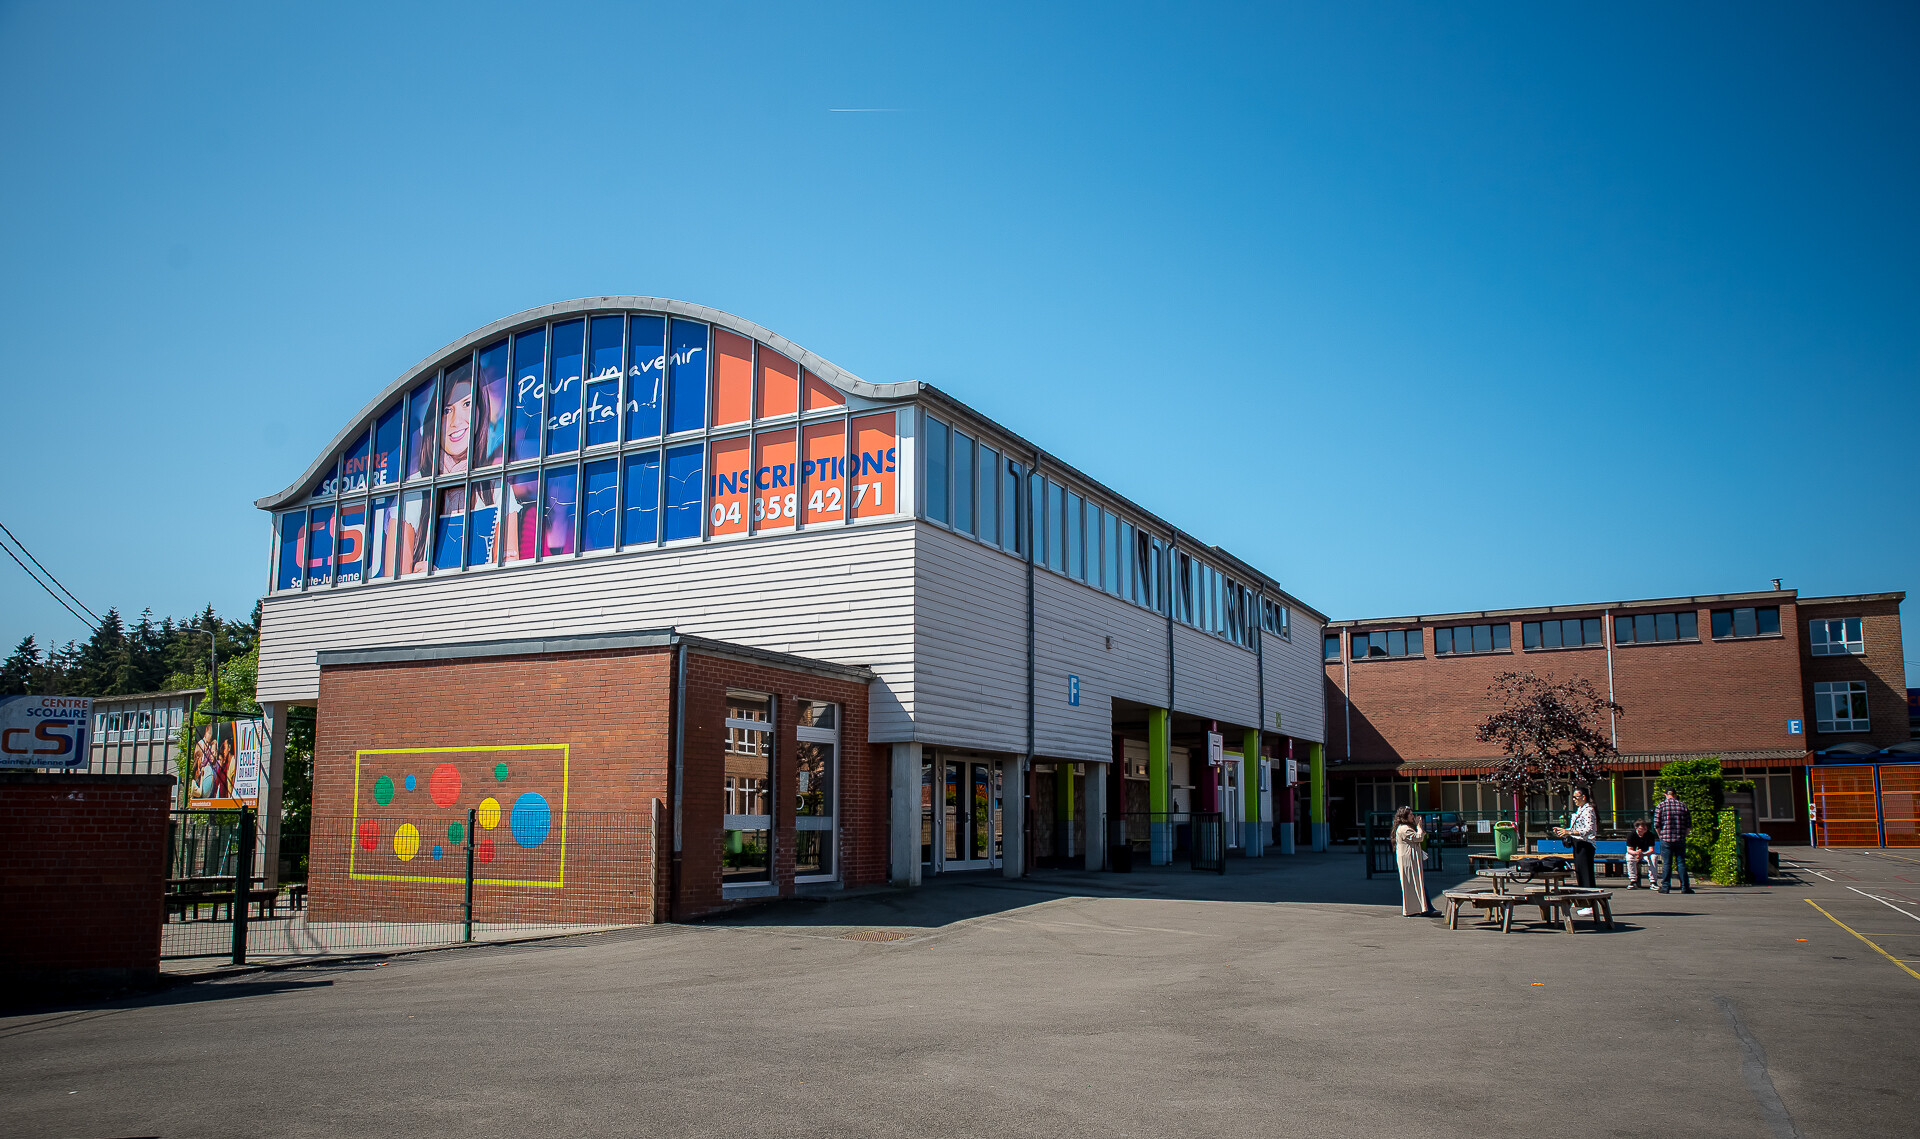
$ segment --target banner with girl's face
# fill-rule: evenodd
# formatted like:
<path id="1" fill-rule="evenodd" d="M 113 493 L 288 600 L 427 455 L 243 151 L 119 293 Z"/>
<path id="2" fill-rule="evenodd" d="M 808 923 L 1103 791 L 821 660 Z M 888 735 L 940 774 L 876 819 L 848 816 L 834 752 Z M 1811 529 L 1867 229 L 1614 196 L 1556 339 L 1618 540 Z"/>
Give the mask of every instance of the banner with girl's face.
<path id="1" fill-rule="evenodd" d="M 257 808 L 270 776 L 263 721 L 255 718 L 211 723 L 192 726 L 189 759 L 189 805 L 196 809 Z"/>

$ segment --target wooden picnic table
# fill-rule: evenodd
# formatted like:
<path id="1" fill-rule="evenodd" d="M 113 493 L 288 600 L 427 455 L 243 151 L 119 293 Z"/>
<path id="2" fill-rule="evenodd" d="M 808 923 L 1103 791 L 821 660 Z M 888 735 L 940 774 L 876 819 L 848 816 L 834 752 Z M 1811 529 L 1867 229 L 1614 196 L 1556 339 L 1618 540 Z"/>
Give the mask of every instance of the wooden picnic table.
<path id="1" fill-rule="evenodd" d="M 1486 911 L 1499 910 L 1501 932 L 1510 931 L 1513 908 L 1521 899 L 1518 895 L 1510 895 L 1491 891 L 1449 890 L 1442 893 L 1447 903 L 1446 917 L 1449 929 L 1457 929 L 1459 911 L 1467 906 Z"/>
<path id="2" fill-rule="evenodd" d="M 1586 905 L 1594 910 L 1594 926 L 1612 929 L 1611 909 L 1612 891 L 1578 887 L 1562 890 L 1543 888 L 1504 894 L 1496 891 L 1450 890 L 1442 892 L 1447 904 L 1446 915 L 1449 929 L 1457 929 L 1460 909 L 1468 907 L 1489 911 L 1499 910 L 1501 933 L 1511 931 L 1514 911 L 1518 906 L 1533 906 L 1539 909 L 1542 923 L 1559 923 L 1569 935 L 1574 932 L 1575 911 Z"/>
<path id="3" fill-rule="evenodd" d="M 1516 883 L 1541 882 L 1552 888 L 1562 888 L 1565 882 L 1574 876 L 1573 869 L 1559 870 L 1535 870 L 1529 875 L 1521 875 L 1512 869 L 1477 870 L 1477 875 L 1492 880 L 1495 893 L 1506 893 L 1506 887 Z"/>

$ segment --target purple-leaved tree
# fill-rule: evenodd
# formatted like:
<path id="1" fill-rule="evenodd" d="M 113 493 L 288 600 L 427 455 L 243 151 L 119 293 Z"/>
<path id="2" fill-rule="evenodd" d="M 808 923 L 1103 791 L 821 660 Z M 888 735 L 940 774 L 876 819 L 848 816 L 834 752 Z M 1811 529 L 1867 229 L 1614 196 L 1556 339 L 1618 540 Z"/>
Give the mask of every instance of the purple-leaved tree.
<path id="1" fill-rule="evenodd" d="M 1484 780 L 1504 794 L 1524 793 L 1559 782 L 1589 789 L 1599 776 L 1603 760 L 1618 754 L 1610 741 L 1606 714 L 1623 715 L 1620 705 L 1599 695 L 1590 682 L 1583 678 L 1560 682 L 1527 673 L 1505 672 L 1496 677 L 1488 692 L 1502 707 L 1477 725 L 1478 740 L 1498 743 L 1507 758 Z"/>

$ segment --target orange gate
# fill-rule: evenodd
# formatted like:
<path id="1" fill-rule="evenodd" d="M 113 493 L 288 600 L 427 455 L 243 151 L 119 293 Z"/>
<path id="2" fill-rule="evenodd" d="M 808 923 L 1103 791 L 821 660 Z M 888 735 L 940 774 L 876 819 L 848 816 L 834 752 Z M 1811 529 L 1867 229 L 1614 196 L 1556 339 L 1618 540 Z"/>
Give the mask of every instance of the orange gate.
<path id="1" fill-rule="evenodd" d="M 1809 769 L 1810 788 L 1815 814 L 1815 845 L 1833 847 L 1920 847 L 1920 764 L 1814 766 Z"/>

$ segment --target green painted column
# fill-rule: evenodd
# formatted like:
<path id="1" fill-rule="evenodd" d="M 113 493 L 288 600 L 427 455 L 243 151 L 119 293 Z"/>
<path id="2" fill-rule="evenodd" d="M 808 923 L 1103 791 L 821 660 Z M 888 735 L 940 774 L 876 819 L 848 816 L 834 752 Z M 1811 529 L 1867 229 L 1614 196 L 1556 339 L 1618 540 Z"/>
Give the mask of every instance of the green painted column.
<path id="1" fill-rule="evenodd" d="M 1168 709 L 1150 708 L 1148 718 L 1150 841 L 1150 865 L 1169 865 L 1172 857 L 1172 830 L 1168 814 L 1170 793 L 1169 769 L 1171 720 Z"/>
<path id="2" fill-rule="evenodd" d="M 1313 743 L 1308 745 L 1310 754 L 1310 813 L 1312 840 L 1312 849 L 1316 851 L 1328 851 L 1330 844 L 1330 830 L 1326 816 L 1327 798 L 1325 753 L 1324 744 Z"/>
<path id="3" fill-rule="evenodd" d="M 1243 734 L 1242 749 L 1242 782 L 1244 807 L 1242 850 L 1246 857 L 1258 857 L 1264 854 L 1260 792 L 1260 756 L 1261 734 L 1258 730 L 1248 730 Z"/>
<path id="4" fill-rule="evenodd" d="M 1056 795 L 1056 816 L 1058 823 L 1056 830 L 1056 856 L 1071 858 L 1077 853 L 1072 846 L 1074 811 L 1074 773 L 1072 764 L 1058 761 L 1055 765 Z"/>

